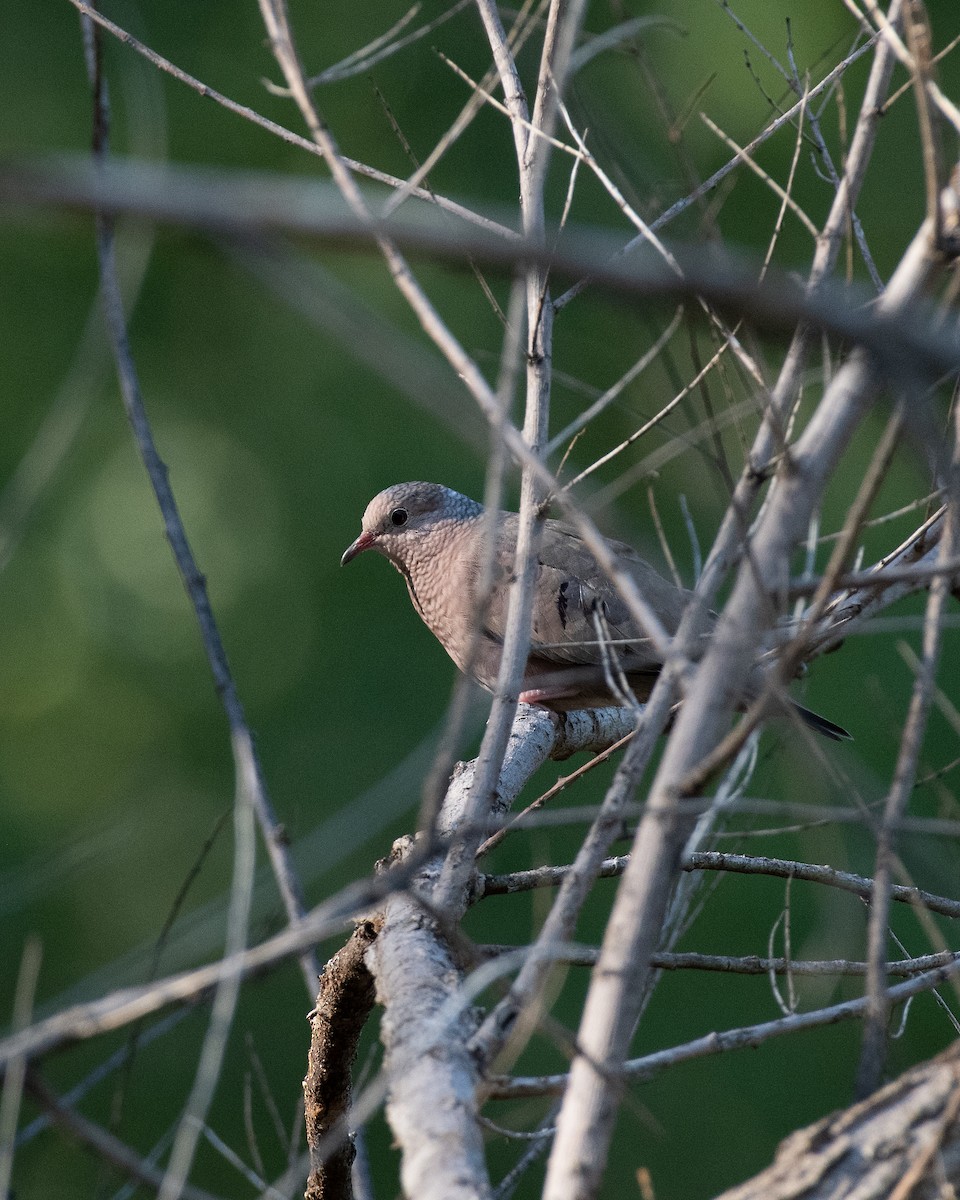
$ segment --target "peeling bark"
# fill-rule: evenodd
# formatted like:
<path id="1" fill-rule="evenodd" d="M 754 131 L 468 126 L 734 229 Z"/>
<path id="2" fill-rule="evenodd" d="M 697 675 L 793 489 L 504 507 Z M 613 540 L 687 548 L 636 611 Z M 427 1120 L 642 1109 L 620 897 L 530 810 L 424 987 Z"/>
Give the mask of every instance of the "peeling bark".
<path id="1" fill-rule="evenodd" d="M 960 1041 L 939 1056 L 910 1071 L 861 1102 L 794 1133 L 782 1142 L 772 1165 L 756 1177 L 722 1194 L 716 1200 L 839 1200 L 855 1196 L 857 1200 L 933 1200 L 955 1195 L 960 1179 Z"/>
<path id="2" fill-rule="evenodd" d="M 304 1200 L 348 1200 L 352 1197 L 351 1172 L 355 1151 L 347 1124 L 352 1099 L 351 1072 L 360 1035 L 374 1003 L 374 984 L 363 957 L 379 933 L 379 919 L 362 921 L 345 946 L 327 963 L 322 972 L 316 1006 L 311 1016 L 311 1041 L 308 1072 L 303 1082 L 306 1128 L 311 1164 Z"/>

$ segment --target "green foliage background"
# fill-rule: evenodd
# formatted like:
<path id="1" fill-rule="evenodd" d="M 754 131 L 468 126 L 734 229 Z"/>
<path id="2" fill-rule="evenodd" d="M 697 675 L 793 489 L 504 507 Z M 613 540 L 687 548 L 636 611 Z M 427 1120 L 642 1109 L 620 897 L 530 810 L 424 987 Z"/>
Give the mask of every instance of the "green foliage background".
<path id="1" fill-rule="evenodd" d="M 378 315 L 356 320 L 352 338 L 335 337 L 299 312 L 291 288 L 265 286 L 242 251 L 195 233 L 123 222 L 122 261 L 145 272 L 131 317 L 131 337 L 149 412 L 210 591 L 273 795 L 314 902 L 368 869 L 412 823 L 453 669 L 414 615 L 399 579 L 379 560 L 338 567 L 370 495 L 401 478 L 437 479 L 476 495 L 482 487 L 486 437 L 468 398 L 422 337 L 376 256 L 301 249 L 332 280 L 318 289 L 337 307 L 343 286 Z M 44 948 L 37 1013 L 147 977 L 159 933 L 214 827 L 231 804 L 233 783 L 226 728 L 152 497 L 127 428 L 98 318 L 92 224 L 86 216 L 6 210 L 0 223 L 0 414 L 0 660 L 0 1012 L 10 1013 L 24 939 L 35 935 Z M 707 1196 L 761 1168 L 784 1133 L 850 1101 L 859 1032 L 850 1025 L 677 1069 L 636 1091 L 620 1125 L 607 1195 L 630 1195 L 634 1170 L 649 1167 L 658 1198 Z M 421 160 L 465 102 L 466 91 L 432 47 L 478 78 L 490 59 L 470 8 L 412 49 L 316 96 L 345 154 L 403 176 L 411 169 L 379 96 Z M 716 2 L 669 0 L 657 7 L 593 4 L 591 31 L 645 12 L 670 19 L 645 35 L 649 64 L 678 111 L 703 109 L 741 144 L 760 128 L 784 86 Z M 318 161 L 225 112 L 106 38 L 117 154 L 324 177 Z M 6 7 L 0 145 L 4 157 L 86 150 L 91 110 L 76 13 L 65 0 Z M 119 23 L 205 83 L 300 132 L 292 104 L 263 87 L 277 76 L 255 5 L 209 0 L 194 5 L 105 4 Z M 641 71 L 628 55 L 600 57 L 578 78 L 574 107 L 595 151 L 641 211 L 652 216 L 690 189 Z M 859 638 L 814 667 L 805 700 L 850 726 L 857 743 L 836 752 L 850 781 L 871 801 L 883 793 L 912 680 L 892 637 Z M 288 1126 L 305 1066 L 310 1000 L 290 966 L 246 990 L 211 1124 L 244 1155 L 242 1092 L 252 1044 Z M 585 403 L 569 377 L 608 387 L 651 342 L 670 315 L 588 294 L 557 320 L 555 428 Z M 893 267 L 923 214 L 923 188 L 913 100 L 907 93 L 886 117 L 860 215 L 882 275 Z M 637 1042 L 637 1053 L 778 1014 L 768 988 L 756 979 L 675 976 L 661 984 Z M 136 1056 L 118 1131 L 145 1153 L 178 1113 L 206 1022 L 203 1010 Z M 436 190 L 477 205 L 515 203 L 516 174 L 506 121 L 486 110 L 430 177 Z M 782 61 L 788 18 L 801 71 L 853 43 L 853 21 L 837 0 L 744 0 L 737 13 Z M 781 883 L 731 878 L 718 889 L 684 945 L 704 950 L 762 954 L 784 897 Z M 161 973 L 217 955 L 231 858 L 229 820 L 202 863 L 155 968 Z M 341 60 L 399 19 L 406 4 L 332 1 L 293 10 L 303 60 L 311 72 Z M 706 546 L 723 505 L 723 483 L 693 451 L 670 460 L 652 480 L 670 540 L 689 579 L 691 558 L 676 496 L 685 495 Z M 17 1197 L 110 1195 L 102 1168 L 49 1131 L 18 1154 Z M 431 296 L 492 378 L 502 328 L 468 271 L 418 265 Z M 570 460 L 580 467 L 632 430 L 694 372 L 687 338 L 578 444 Z M 862 904 L 795 885 L 794 954 L 861 957 Z M 835 803 L 838 785 L 770 731 L 754 792 L 804 802 Z M 724 237 L 758 256 L 765 249 L 778 201 L 744 171 L 718 213 Z M 765 850 L 870 872 L 869 838 L 829 828 L 761 845 Z M 469 931 L 481 941 L 520 941 L 541 919 L 542 897 L 493 900 L 470 916 Z M 378 321 L 395 326 L 431 392 L 429 409 L 375 367 Z M 894 1052 L 894 1068 L 933 1053 L 952 1036 L 930 997 L 922 998 Z M 644 479 L 599 513 L 605 528 L 655 551 Z M 920 841 L 904 850 L 910 869 L 933 891 L 956 891 L 957 847 Z M 576 834 L 544 832 L 507 843 L 497 867 L 568 860 Z M 45 1064 L 49 1081 L 65 1089 L 123 1039 L 81 1046 Z M 882 497 L 887 509 L 924 493 L 925 466 L 905 452 Z M 613 206 L 583 174 L 571 219 L 622 228 Z M 729 154 L 694 116 L 685 123 L 685 145 L 703 175 Z M 834 527 L 868 460 L 881 419 L 852 450 L 835 498 Z M 795 195 L 818 222 L 833 194 L 802 153 Z M 197 1180 L 226 1196 L 254 1193 L 207 1147 Z M 788 218 L 776 256 L 780 267 L 804 269 L 810 238 Z M 950 774 L 917 795 L 918 811 L 956 814 Z M 258 1095 L 253 1108 L 269 1172 L 282 1170 L 283 1155 Z M 387 1132 L 375 1127 L 369 1141 L 382 1195 L 395 1166 Z M 956 734 L 934 715 L 927 766 L 955 758 Z M 957 34 L 956 0 L 929 3 L 938 47 Z M 259 938 L 283 920 L 266 875 L 252 933 Z M 794 145 L 788 133 L 758 156 L 775 178 L 785 179 Z M 585 980 L 569 975 L 558 1012 L 574 1027 Z M 544 1037 L 522 1066 L 560 1070 L 564 1056 Z M 604 885 L 579 934 L 598 938 L 613 885 Z M 853 117 L 866 74 L 865 59 L 844 78 L 847 113 Z M 820 983 L 802 987 L 805 1007 L 855 990 Z M 706 231 L 695 209 L 668 234 L 697 241 Z M 867 541 L 879 554 L 911 527 L 910 517 Z M 106 1122 L 112 1084 L 95 1090 L 84 1109 Z M 948 692 L 956 671 L 956 640 L 948 637 L 942 680 Z M 675 426 L 639 444 L 631 464 L 675 436 Z M 568 176 L 558 167 L 551 178 L 553 215 L 561 208 Z M 941 65 L 944 91 L 960 95 L 956 58 Z M 39 492 L 21 529 L 11 526 L 22 495 Z M 542 1104 L 496 1114 L 521 1128 Z M 505 1170 L 519 1150 L 500 1143 L 492 1161 Z M 45 435 L 51 421 L 65 432 L 62 457 Z M 591 803 L 603 781 L 593 780 L 570 803 Z M 835 140 L 840 117 L 833 105 L 824 123 Z M 908 918 L 910 953 L 926 949 Z"/>

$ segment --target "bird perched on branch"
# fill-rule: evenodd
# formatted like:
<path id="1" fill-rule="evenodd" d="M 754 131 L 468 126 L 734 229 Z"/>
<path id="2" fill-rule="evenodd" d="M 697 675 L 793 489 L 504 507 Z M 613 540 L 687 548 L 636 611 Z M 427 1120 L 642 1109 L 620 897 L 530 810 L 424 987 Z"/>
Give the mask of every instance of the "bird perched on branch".
<path id="1" fill-rule="evenodd" d="M 416 610 L 459 668 L 492 692 L 495 688 L 505 635 L 509 589 L 517 540 L 518 514 L 499 513 L 488 595 L 478 596 L 485 562 L 485 538 L 492 527 L 482 504 L 439 484 L 410 481 L 387 488 L 371 500 L 362 517 L 362 532 L 341 557 L 344 565 L 369 548 L 385 556 L 403 575 Z M 573 526 L 550 518 L 545 523 L 538 553 L 531 625 L 531 645 L 519 700 L 559 711 L 615 705 L 647 700 L 664 660 Z M 669 582 L 624 542 L 607 543 L 669 635 L 675 634 L 692 593 Z M 797 714 L 817 732 L 836 740 L 850 738 L 845 729 L 795 703 Z M 747 702 L 758 693 L 763 677 L 758 667 L 743 701 Z"/>

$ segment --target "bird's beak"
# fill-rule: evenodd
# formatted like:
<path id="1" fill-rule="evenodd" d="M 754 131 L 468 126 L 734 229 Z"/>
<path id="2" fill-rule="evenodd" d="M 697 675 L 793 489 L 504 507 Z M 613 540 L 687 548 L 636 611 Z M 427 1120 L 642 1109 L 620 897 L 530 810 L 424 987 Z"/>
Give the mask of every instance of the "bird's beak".
<path id="1" fill-rule="evenodd" d="M 374 545 L 376 540 L 375 535 L 369 531 L 365 531 L 346 549 L 341 558 L 341 566 L 345 565 L 361 553 Z"/>

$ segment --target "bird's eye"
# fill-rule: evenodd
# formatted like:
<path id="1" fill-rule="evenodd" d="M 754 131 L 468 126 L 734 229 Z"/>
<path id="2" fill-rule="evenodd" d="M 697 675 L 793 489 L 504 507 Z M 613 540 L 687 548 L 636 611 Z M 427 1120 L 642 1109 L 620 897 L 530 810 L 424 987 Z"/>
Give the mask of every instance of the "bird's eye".
<path id="1" fill-rule="evenodd" d="M 406 509 L 399 507 L 390 512 L 390 520 L 394 526 L 399 527 L 405 525 L 408 519 L 408 513 Z"/>

